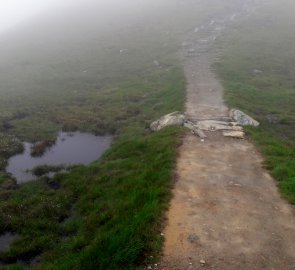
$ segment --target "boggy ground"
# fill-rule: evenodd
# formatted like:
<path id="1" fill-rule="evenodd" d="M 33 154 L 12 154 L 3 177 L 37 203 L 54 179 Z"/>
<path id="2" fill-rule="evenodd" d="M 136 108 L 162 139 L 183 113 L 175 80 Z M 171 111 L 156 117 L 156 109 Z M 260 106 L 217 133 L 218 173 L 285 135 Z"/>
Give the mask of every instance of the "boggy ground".
<path id="1" fill-rule="evenodd" d="M 165 241 L 163 259 L 155 269 L 228 269 L 295 269 L 295 227 L 294 208 L 281 198 L 274 180 L 263 167 L 263 159 L 252 143 L 248 140 L 239 140 L 223 137 L 221 133 L 209 132 L 208 137 L 204 142 L 191 134 L 186 135 L 180 148 L 176 171 L 178 180 L 175 185 L 173 192 L 174 196 L 167 217 L 167 225 L 164 231 Z M 209 45 L 228 23 L 232 23 L 235 18 L 232 14 L 227 14 L 221 19 L 209 22 L 190 37 L 185 51 L 190 53 L 185 62 L 185 71 L 188 83 L 187 92 L 186 115 L 192 119 L 206 119 L 227 116 L 228 110 L 222 99 L 223 88 L 212 72 L 210 66 L 217 55 L 209 52 Z"/>

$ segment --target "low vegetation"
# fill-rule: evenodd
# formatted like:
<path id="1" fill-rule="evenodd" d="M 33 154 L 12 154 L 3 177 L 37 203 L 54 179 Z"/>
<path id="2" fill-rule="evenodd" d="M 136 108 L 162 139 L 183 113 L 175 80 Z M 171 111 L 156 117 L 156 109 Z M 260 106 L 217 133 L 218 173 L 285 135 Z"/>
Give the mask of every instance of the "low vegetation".
<path id="1" fill-rule="evenodd" d="M 2 74 L 4 88 L 0 88 L 0 128 L 6 140 L 1 140 L 0 151 L 4 170 L 8 157 L 21 149 L 14 148 L 10 138 L 18 138 L 23 141 L 36 142 L 53 141 L 60 130 L 69 131 L 77 130 L 99 134 L 113 133 L 116 138 L 114 145 L 100 160 L 89 166 L 74 166 L 69 173 L 58 173 L 51 180 L 45 174 L 55 168 L 44 166 L 35 168 L 34 173 L 41 176 L 39 180 L 20 185 L 2 170 L 0 176 L 0 234 L 10 232 L 20 235 L 8 252 L 0 252 L 0 262 L 5 264 L 2 269 L 22 269 L 135 269 L 157 258 L 160 254 L 162 239 L 160 233 L 163 215 L 169 200 L 177 147 L 183 130 L 175 128 L 168 129 L 156 134 L 150 133 L 147 128 L 152 121 L 169 112 L 183 109 L 185 81 L 182 69 L 179 65 L 176 54 L 180 41 L 178 36 L 162 35 L 167 24 L 163 22 L 163 28 L 156 27 L 146 33 L 132 24 L 122 32 L 121 28 L 112 30 L 103 40 L 89 40 L 78 50 L 68 43 L 68 48 L 71 58 L 67 59 L 67 53 L 60 55 L 55 51 L 51 53 L 57 58 L 46 57 L 46 73 L 39 69 L 37 55 L 47 54 L 38 48 L 12 59 L 2 62 L 3 68 L 11 67 L 7 75 Z M 46 46 L 53 49 L 61 45 L 54 43 Z M 19 72 L 18 67 L 23 65 L 27 67 Z M 85 47 L 92 53 L 84 52 Z M 129 49 L 120 53 L 121 48 Z M 154 64 L 154 60 L 158 61 L 159 65 Z M 7 139 L 9 144 L 3 144 Z M 19 51 L 23 48 L 13 49 Z"/>
<path id="2" fill-rule="evenodd" d="M 15 154 L 23 151 L 24 150 L 21 141 L 14 136 L 1 133 L 0 134 L 0 171 L 5 169 L 5 168 L 7 164 L 7 158 Z"/>
<path id="3" fill-rule="evenodd" d="M 31 153 L 30 153 L 32 157 L 39 157 L 45 154 L 46 151 L 55 144 L 55 141 L 50 141 L 46 140 L 48 141 L 44 141 L 36 143 L 31 147 Z"/>
<path id="4" fill-rule="evenodd" d="M 174 110 L 181 110 L 184 102 L 184 78 L 181 68 L 173 67 L 168 70 L 158 69 L 145 76 L 144 81 L 138 80 L 123 83 L 114 88 L 100 91 L 101 104 L 109 104 L 104 108 L 110 111 L 109 118 L 122 116 L 121 120 L 117 119 L 118 131 L 119 135 L 115 144 L 104 156 L 100 162 L 95 162 L 90 167 L 78 166 L 69 173 L 56 175 L 50 182 L 46 177 L 34 182 L 21 185 L 18 189 L 0 190 L 0 232 L 17 232 L 21 237 L 12 244 L 10 251 L 0 253 L 0 261 L 8 263 L 15 263 L 17 259 L 28 265 L 35 257 L 42 256 L 42 269 L 134 269 L 149 251 L 159 254 L 161 246 L 160 225 L 162 214 L 168 202 L 178 140 L 182 132 L 178 129 L 168 129 L 157 134 L 146 132 L 145 127 L 151 120 Z M 36 168 L 38 175 L 44 174 L 43 168 Z"/>
<path id="5" fill-rule="evenodd" d="M 29 170 L 29 172 L 38 177 L 51 173 L 56 173 L 67 169 L 67 166 L 63 165 L 40 165 L 33 168 L 34 169 Z"/>
<path id="6" fill-rule="evenodd" d="M 225 98 L 229 105 L 244 110 L 262 123 L 259 129 L 248 129 L 248 133 L 258 145 L 265 157 L 265 165 L 277 180 L 282 193 L 290 202 L 295 203 L 295 85 L 295 49 L 293 45 L 295 41 L 295 21 L 293 12 L 295 7 L 294 2 L 287 0 L 274 2 L 265 7 L 263 11 L 258 11 L 251 19 L 247 18 L 228 30 L 226 35 L 221 39 L 218 45 L 226 51 L 220 62 L 216 64 L 216 69 L 226 88 Z"/>
<path id="7" fill-rule="evenodd" d="M 161 217 L 170 196 L 170 189 L 175 157 L 175 146 L 182 131 L 176 129 L 168 129 L 157 134 L 143 134 L 135 136 L 130 140 L 123 139 L 117 142 L 100 163 L 94 163 L 89 167 L 78 167 L 69 174 L 60 174 L 55 176 L 53 180 L 59 184 L 59 189 L 53 190 L 42 180 L 23 185 L 16 191 L 7 194 L 1 194 L 1 199 L 8 198 L 7 203 L 0 205 L 1 221 L 0 226 L 1 230 L 18 232 L 22 237 L 13 244 L 9 252 L 1 253 L 0 257 L 2 261 L 13 263 L 16 257 L 26 262 L 42 254 L 42 266 L 35 269 L 135 269 L 142 261 L 147 253 L 157 257 L 160 251 L 162 239 L 160 233 Z"/>

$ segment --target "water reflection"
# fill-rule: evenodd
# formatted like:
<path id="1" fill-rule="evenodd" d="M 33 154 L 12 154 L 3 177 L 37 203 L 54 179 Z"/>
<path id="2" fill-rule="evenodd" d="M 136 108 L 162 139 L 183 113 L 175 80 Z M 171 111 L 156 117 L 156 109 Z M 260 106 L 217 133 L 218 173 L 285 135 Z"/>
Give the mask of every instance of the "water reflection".
<path id="1" fill-rule="evenodd" d="M 28 143 L 24 143 L 24 147 L 25 149 L 23 153 L 14 156 L 9 159 L 8 166 L 6 170 L 10 173 L 17 179 L 18 183 L 21 183 L 36 179 L 37 178 L 27 171 L 39 165 L 58 165 L 63 164 L 67 165 L 82 164 L 86 165 L 96 160 L 110 147 L 112 140 L 112 136 L 95 136 L 89 133 L 73 132 L 70 133 L 66 132 L 60 132 L 55 144 L 40 157 L 31 157 L 31 150 L 32 144 Z"/>
<path id="2" fill-rule="evenodd" d="M 0 252 L 5 252 L 9 250 L 10 249 L 10 245 L 17 239 L 20 237 L 16 234 L 8 233 L 4 233 L 6 234 L 0 235 Z"/>

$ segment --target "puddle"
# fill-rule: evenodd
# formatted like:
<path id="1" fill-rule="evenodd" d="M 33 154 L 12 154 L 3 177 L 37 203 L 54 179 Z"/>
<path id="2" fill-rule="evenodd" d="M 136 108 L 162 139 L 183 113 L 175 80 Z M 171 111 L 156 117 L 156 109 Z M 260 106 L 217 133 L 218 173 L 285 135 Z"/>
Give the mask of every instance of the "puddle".
<path id="1" fill-rule="evenodd" d="M 57 138 L 56 143 L 41 156 L 37 157 L 31 157 L 31 147 L 34 146 L 30 143 L 24 143 L 24 152 L 11 157 L 8 161 L 8 165 L 6 171 L 12 174 L 16 178 L 18 183 L 24 183 L 38 178 L 27 171 L 39 165 L 69 165 L 82 164 L 86 165 L 96 160 L 111 146 L 112 140 L 112 136 L 97 136 L 88 133 L 74 132 L 60 132 Z"/>
<path id="2" fill-rule="evenodd" d="M 16 234 L 8 233 L 4 233 L 6 234 L 0 235 L 0 252 L 4 252 L 9 251 L 10 247 L 10 246 L 19 236 Z"/>

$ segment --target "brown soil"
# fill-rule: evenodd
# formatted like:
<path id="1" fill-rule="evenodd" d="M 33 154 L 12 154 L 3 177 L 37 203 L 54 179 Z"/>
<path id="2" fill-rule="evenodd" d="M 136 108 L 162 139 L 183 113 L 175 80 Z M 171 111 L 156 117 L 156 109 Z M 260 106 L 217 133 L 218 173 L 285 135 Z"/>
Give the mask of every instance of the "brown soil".
<path id="1" fill-rule="evenodd" d="M 164 231 L 165 242 L 162 260 L 155 269 L 219 269 L 233 270 L 243 269 L 256 270 L 267 269 L 274 270 L 295 269 L 295 225 L 294 208 L 281 198 L 274 180 L 262 166 L 263 159 L 249 140 L 241 140 L 223 137 L 221 133 L 215 132 L 207 132 L 208 138 L 203 141 L 192 134 L 187 134 L 179 151 L 179 156 L 177 164 L 177 180 L 173 192 L 174 196 L 167 217 L 167 225 Z M 185 71 L 188 82 L 186 112 L 187 116 L 192 119 L 210 119 L 228 116 L 228 109 L 224 104 L 222 98 L 223 89 L 220 83 L 215 77 L 210 67 L 216 56 L 209 49 L 214 37 L 220 34 L 226 23 L 212 25 L 208 22 L 201 32 L 193 35 L 188 39 L 189 46 L 185 48 Z M 226 18 L 230 18 L 229 13 Z M 204 260 L 205 264 L 200 263 Z"/>

